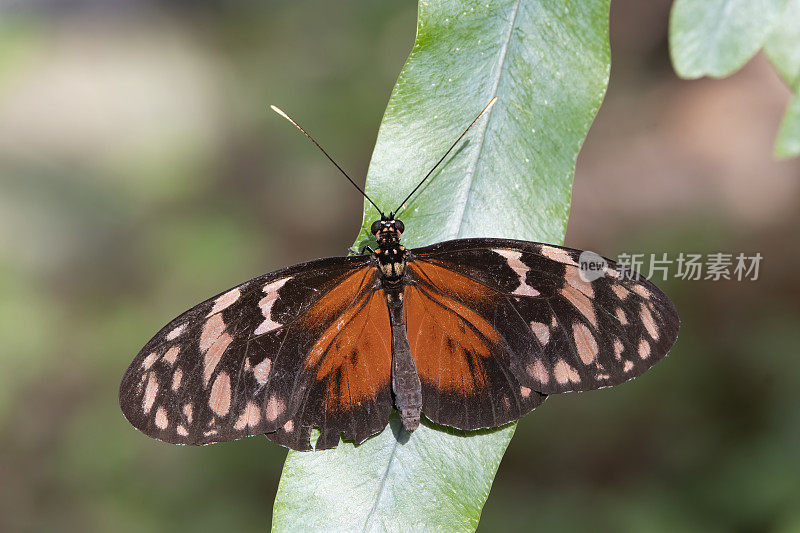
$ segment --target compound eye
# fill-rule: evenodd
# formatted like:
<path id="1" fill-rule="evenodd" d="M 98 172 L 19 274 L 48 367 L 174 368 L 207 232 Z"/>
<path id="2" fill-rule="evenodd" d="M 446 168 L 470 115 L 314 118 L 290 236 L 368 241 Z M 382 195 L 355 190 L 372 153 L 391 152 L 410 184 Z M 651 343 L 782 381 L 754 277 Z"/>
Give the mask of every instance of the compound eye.
<path id="1" fill-rule="evenodd" d="M 401 233 L 404 231 L 404 226 L 403 222 L 399 220 L 395 220 L 395 226 L 397 230 Z"/>
<path id="2" fill-rule="evenodd" d="M 373 235 L 377 234 L 381 227 L 381 221 L 377 220 L 372 223 L 371 228 L 371 232 Z"/>

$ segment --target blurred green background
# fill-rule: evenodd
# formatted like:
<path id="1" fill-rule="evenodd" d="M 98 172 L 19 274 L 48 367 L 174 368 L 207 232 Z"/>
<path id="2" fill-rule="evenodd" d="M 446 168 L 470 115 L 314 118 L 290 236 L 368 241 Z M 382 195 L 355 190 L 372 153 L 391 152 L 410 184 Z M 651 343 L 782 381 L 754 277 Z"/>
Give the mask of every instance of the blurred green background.
<path id="1" fill-rule="evenodd" d="M 116 395 L 121 374 L 146 340 L 176 314 L 226 287 L 281 266 L 323 256 L 344 254 L 360 227 L 361 199 L 314 148 L 267 108 L 273 102 L 297 118 L 356 176 L 364 176 L 384 106 L 414 37 L 416 4 L 410 1 L 215 2 L 75 1 L 0 2 L 0 531 L 263 531 L 268 525 L 285 450 L 260 438 L 200 448 L 179 448 L 151 440 L 131 429 L 119 410 Z M 772 142 L 790 93 L 761 56 L 727 80 L 678 81 L 669 64 L 666 41 L 669 0 L 616 0 L 612 8 L 612 76 L 608 96 L 579 159 L 567 245 L 604 253 L 759 252 L 765 257 L 758 282 L 659 281 L 675 301 L 684 324 L 672 354 L 640 379 L 609 390 L 555 397 L 520 422 L 484 511 L 480 530 L 599 531 L 800 531 L 800 211 L 800 162 L 771 160 Z"/>

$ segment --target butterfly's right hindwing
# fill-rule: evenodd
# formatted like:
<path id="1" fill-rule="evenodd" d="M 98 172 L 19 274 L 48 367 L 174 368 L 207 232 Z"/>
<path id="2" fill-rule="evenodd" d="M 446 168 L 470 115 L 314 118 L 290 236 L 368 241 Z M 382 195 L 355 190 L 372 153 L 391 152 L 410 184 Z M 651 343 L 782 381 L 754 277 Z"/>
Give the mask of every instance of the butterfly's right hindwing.
<path id="1" fill-rule="evenodd" d="M 265 433 L 280 444 L 297 449 L 309 449 L 308 439 L 312 425 L 324 430 L 321 445 L 336 446 L 340 435 L 359 441 L 384 428 L 391 408 L 389 384 L 390 354 L 376 357 L 370 369 L 372 382 L 365 386 L 362 366 L 352 366 L 353 354 L 360 355 L 351 345 L 345 354 L 340 331 L 355 327 L 381 329 L 381 311 L 375 306 L 377 270 L 366 257 L 323 259 L 291 267 L 253 279 L 196 306 L 174 319 L 147 343 L 124 374 L 118 398 L 126 418 L 146 435 L 175 444 L 210 444 Z M 362 351 L 382 342 L 377 330 L 359 345 Z M 329 400 L 359 394 L 360 403 Z M 372 312 L 366 319 L 354 312 L 357 308 Z"/>

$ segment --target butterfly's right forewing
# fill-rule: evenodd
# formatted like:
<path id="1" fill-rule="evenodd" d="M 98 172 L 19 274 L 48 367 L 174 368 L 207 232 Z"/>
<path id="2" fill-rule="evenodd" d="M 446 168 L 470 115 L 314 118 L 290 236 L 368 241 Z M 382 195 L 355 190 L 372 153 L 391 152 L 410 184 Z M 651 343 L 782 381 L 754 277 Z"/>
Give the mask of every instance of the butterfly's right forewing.
<path id="1" fill-rule="evenodd" d="M 414 250 L 409 265 L 410 287 L 407 291 L 409 335 L 423 386 L 423 412 L 436 422 L 464 429 L 494 426 L 518 418 L 541 402 L 543 394 L 591 390 L 615 385 L 640 375 L 666 355 L 676 339 L 680 323 L 674 305 L 655 285 L 637 274 L 626 272 L 621 265 L 606 259 L 602 273 L 592 279 L 584 279 L 579 266 L 581 251 L 552 245 L 501 239 L 465 239 L 445 242 Z"/>
<path id="2" fill-rule="evenodd" d="M 352 385 L 345 380 L 360 377 L 348 371 L 348 360 L 337 347 L 343 344 L 335 334 L 353 321 L 355 309 L 373 310 L 372 320 L 357 322 L 356 327 L 383 325 L 373 301 L 377 271 L 366 257 L 324 259 L 298 265 L 250 280 L 196 306 L 174 319 L 146 344 L 125 373 L 119 392 L 119 401 L 126 418 L 146 435 L 175 444 L 204 444 L 226 441 L 263 433 L 272 433 L 273 440 L 290 447 L 307 450 L 310 425 L 316 425 L 338 438 L 352 418 L 362 413 L 328 413 L 340 403 L 325 401 L 333 389 L 338 394 L 349 394 Z M 368 391 L 373 402 L 362 402 L 371 408 L 372 417 L 383 414 L 374 404 L 387 404 L 385 418 L 392 406 L 388 390 L 390 354 L 376 363 L 385 368 L 372 368 L 375 382 Z M 382 422 L 372 421 L 350 437 L 363 440 Z M 373 335 L 370 342 L 381 341 Z"/>

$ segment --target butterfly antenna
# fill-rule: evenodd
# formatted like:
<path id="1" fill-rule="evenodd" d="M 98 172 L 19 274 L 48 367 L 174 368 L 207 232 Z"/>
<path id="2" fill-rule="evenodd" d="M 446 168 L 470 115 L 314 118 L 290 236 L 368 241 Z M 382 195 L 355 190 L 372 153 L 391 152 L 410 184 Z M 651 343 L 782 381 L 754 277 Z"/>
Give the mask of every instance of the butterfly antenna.
<path id="1" fill-rule="evenodd" d="M 305 135 L 328 159 L 346 178 L 373 206 L 384 218 L 384 214 L 371 198 L 365 193 L 363 189 L 352 180 L 349 176 L 332 158 L 320 145 L 316 140 L 312 137 L 296 122 L 283 111 L 274 105 L 270 105 L 272 110 L 287 120 Z"/>
<path id="2" fill-rule="evenodd" d="M 397 213 L 406 206 L 404 205 L 425 182 L 435 170 L 445 159 L 448 155 L 456 146 L 471 128 L 495 103 L 497 99 L 496 95 L 483 109 L 438 161 L 418 184 L 400 204 L 394 213 Z"/>

